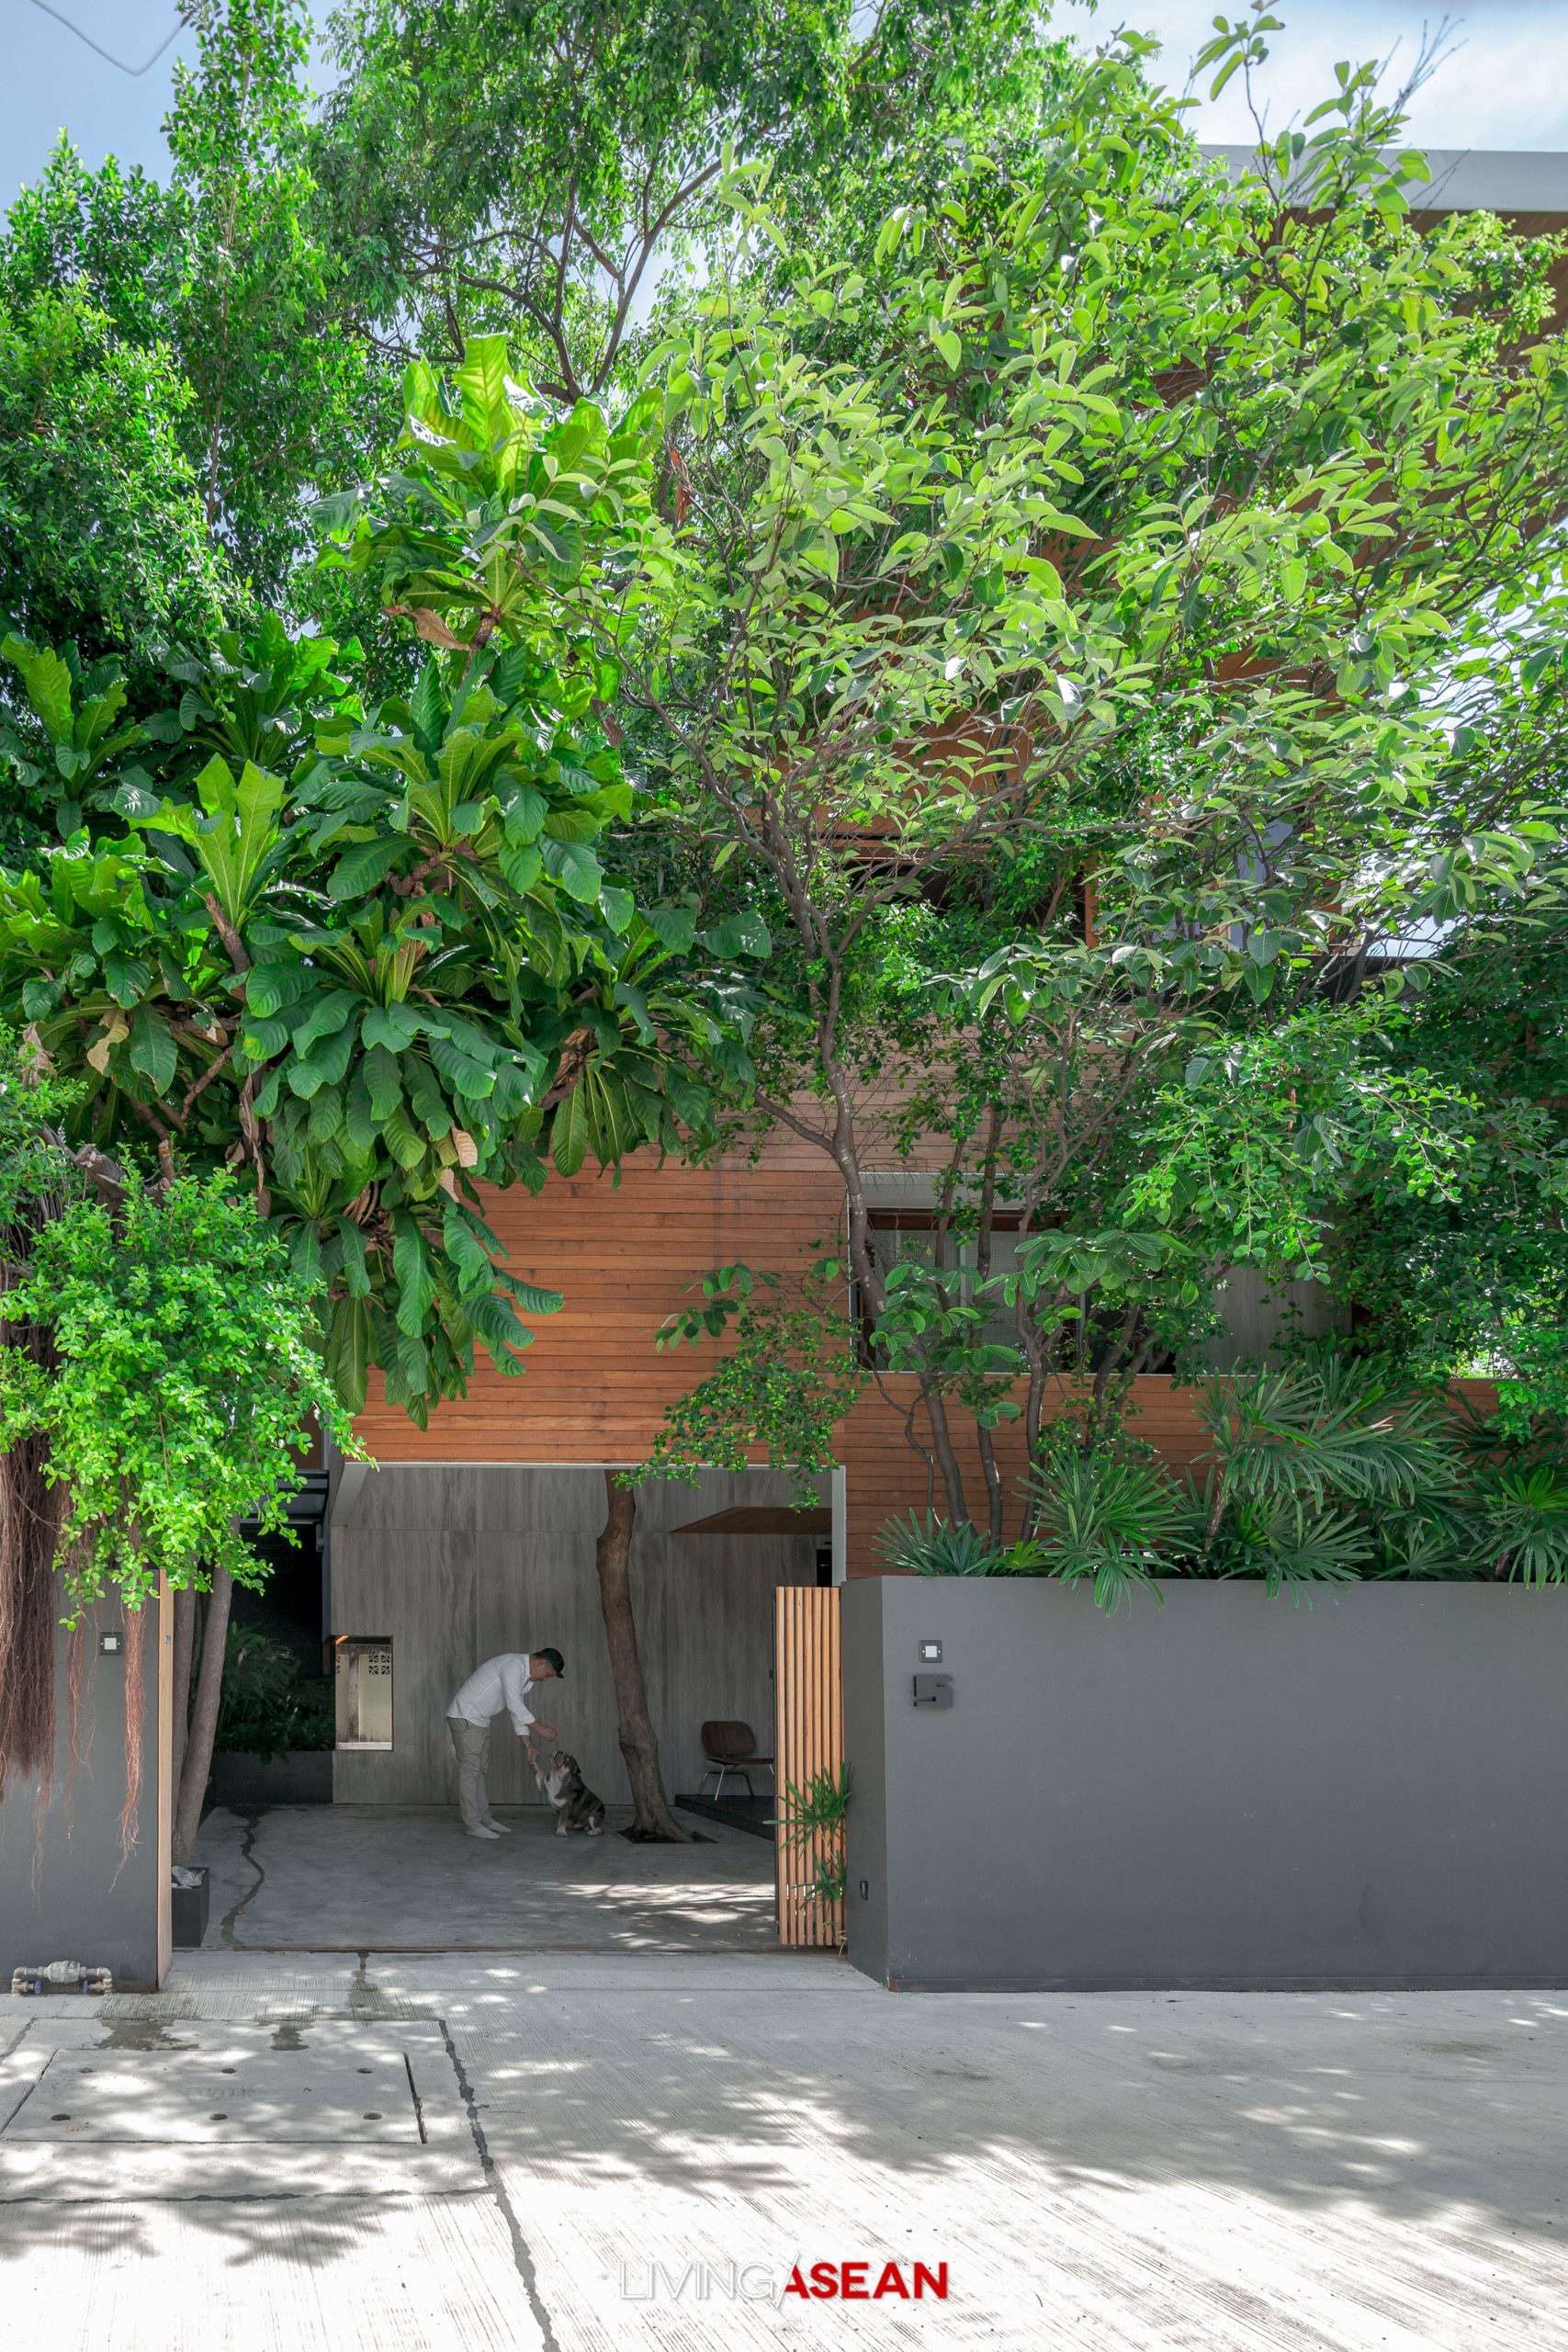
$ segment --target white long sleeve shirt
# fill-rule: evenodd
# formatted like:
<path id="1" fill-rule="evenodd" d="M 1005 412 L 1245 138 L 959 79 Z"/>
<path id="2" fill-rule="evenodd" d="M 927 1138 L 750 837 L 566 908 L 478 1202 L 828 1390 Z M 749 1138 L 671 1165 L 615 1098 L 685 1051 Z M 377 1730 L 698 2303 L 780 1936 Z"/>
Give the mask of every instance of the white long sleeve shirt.
<path id="1" fill-rule="evenodd" d="M 505 1708 L 519 1736 L 525 1735 L 536 1720 L 525 1701 L 535 1685 L 530 1673 L 531 1655 L 525 1652 L 501 1654 L 482 1663 L 459 1689 L 446 1710 L 447 1716 L 462 1719 L 480 1728 L 488 1728 L 493 1717 Z"/>

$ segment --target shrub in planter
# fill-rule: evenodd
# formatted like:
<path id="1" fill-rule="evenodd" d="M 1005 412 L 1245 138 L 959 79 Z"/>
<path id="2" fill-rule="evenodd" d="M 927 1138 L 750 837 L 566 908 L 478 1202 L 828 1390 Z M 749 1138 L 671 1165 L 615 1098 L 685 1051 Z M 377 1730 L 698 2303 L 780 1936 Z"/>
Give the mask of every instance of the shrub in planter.
<path id="1" fill-rule="evenodd" d="M 1032 1532 L 1028 1540 L 1004 1546 L 967 1523 L 894 1521 L 884 1532 L 879 1553 L 888 1568 L 931 1575 L 1039 1576 L 1091 1583 L 1096 1604 L 1111 1611 L 1135 1589 L 1174 1577 L 1261 1578 L 1272 1592 L 1371 1579 L 1493 1578 L 1540 1583 L 1568 1581 L 1568 1450 L 1562 1427 L 1540 1420 L 1523 1429 L 1484 1422 L 1441 1396 L 1401 1389 L 1375 1367 L 1325 1353 L 1286 1368 L 1216 1378 L 1197 1397 L 1210 1449 L 1181 1480 L 1117 1420 L 1056 1423 L 1031 1473 Z"/>

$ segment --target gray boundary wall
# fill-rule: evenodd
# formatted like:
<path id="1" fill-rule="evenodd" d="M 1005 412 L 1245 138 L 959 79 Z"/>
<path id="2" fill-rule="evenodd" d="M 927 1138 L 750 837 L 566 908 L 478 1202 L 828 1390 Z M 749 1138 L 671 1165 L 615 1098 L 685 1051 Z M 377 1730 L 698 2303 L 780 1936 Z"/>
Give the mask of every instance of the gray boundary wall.
<path id="1" fill-rule="evenodd" d="M 68 1959 L 112 1969 L 116 1988 L 152 1989 L 157 1977 L 157 1679 L 160 1622 L 155 1603 L 146 1607 L 141 1796 L 136 1843 L 122 1862 L 118 1828 L 125 1794 L 123 1713 L 126 1670 L 123 1656 L 102 1657 L 96 1648 L 99 1631 L 124 1629 L 124 1611 L 107 1602 L 87 1613 L 79 1759 L 70 1774 L 65 1634 L 56 1644 L 56 1765 L 52 1789 L 39 1812 L 36 1781 L 8 1783 L 0 1801 L 0 1992 L 8 1993 L 14 1968 Z"/>
<path id="2" fill-rule="evenodd" d="M 1361 1586 L 1296 1606 L 1251 1584 L 1169 1584 L 1107 1621 L 1085 1591 L 1038 1581 L 890 1578 L 854 1580 L 842 1595 L 846 1741 L 852 1789 L 847 1835 L 849 1958 L 862 1972 L 898 1989 L 1568 1987 L 1568 1591 L 1466 1584 Z M 950 1710 L 914 1706 L 916 1671 L 952 1676 Z M 924 1641 L 942 1643 L 940 1668 L 920 1659 Z"/>

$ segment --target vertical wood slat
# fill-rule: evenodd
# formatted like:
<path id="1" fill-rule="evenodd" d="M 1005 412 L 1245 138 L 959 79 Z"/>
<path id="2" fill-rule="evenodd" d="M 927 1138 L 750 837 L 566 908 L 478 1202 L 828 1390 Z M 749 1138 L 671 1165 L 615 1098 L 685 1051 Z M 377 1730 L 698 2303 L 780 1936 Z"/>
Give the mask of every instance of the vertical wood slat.
<path id="1" fill-rule="evenodd" d="M 154 1622 L 156 1650 L 153 1681 L 154 1702 L 156 1894 L 155 1962 L 157 1989 L 162 1987 L 172 1963 L 172 1866 L 173 1818 L 176 1794 L 173 1775 L 174 1679 L 173 1673 L 174 1601 L 166 1578 L 160 1577 Z"/>
<path id="2" fill-rule="evenodd" d="M 781 1586 L 775 1597 L 775 1770 L 781 1812 L 787 1804 L 787 1786 L 804 1791 L 813 1775 L 824 1771 L 836 1779 L 845 1761 L 840 1636 L 840 1588 Z M 843 1939 L 843 1905 L 812 1897 L 806 1890 L 827 1856 L 827 1839 L 819 1833 L 803 1844 L 788 1845 L 781 1835 L 776 1852 L 778 1921 L 781 1942 L 795 1947 L 839 1946 Z"/>

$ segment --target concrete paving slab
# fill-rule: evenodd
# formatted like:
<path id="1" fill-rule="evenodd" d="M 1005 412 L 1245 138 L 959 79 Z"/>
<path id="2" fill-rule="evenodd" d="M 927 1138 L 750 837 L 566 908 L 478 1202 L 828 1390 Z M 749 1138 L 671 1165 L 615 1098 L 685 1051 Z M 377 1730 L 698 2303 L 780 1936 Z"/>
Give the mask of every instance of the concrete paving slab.
<path id="1" fill-rule="evenodd" d="M 41 2061 L 162 2064 L 166 2083 L 237 2052 L 241 2064 L 313 2067 L 330 2086 L 359 2050 L 410 2052 L 431 2141 L 54 2142 L 0 2136 L 4 2352 L 208 2352 L 214 2344 L 343 2351 L 750 2352 L 750 2347 L 995 2346 L 1027 2352 L 1560 2352 L 1568 2301 L 1568 2002 L 1516 1995 L 897 1996 L 822 1957 L 738 1953 L 296 1956 L 232 1952 L 185 1955 L 164 1996 L 11 2004 L 0 2021 L 0 2084 L 36 2077 Z M 907 2284 L 918 2260 L 946 2278 L 947 2295 L 872 2295 L 892 2264 Z M 852 2301 L 786 2291 L 820 2264 L 847 2265 Z"/>
<path id="2" fill-rule="evenodd" d="M 51 2214 L 27 2231 L 28 2213 L 13 2208 L 0 2219 L 6 2258 L 4 2341 L 11 2352 L 553 2352 L 513 2263 L 509 2233 L 492 2198 L 483 2191 L 418 2203 L 341 2202 L 322 2206 L 302 2199 L 78 2207 Z"/>
<path id="3" fill-rule="evenodd" d="M 543 1806 L 503 1808 L 497 1815 L 511 1833 L 492 1841 L 467 1838 L 455 1812 L 441 1808 L 302 1806 L 214 1811 L 203 1825 L 196 1856 L 213 1873 L 208 1949 L 357 1951 L 766 1951 L 776 1948 L 772 1846 L 720 1823 L 703 1824 L 704 1843 L 681 1846 L 633 1845 L 618 1833 L 630 1819 L 629 1809 L 612 1809 L 606 1836 L 558 1838 Z"/>

